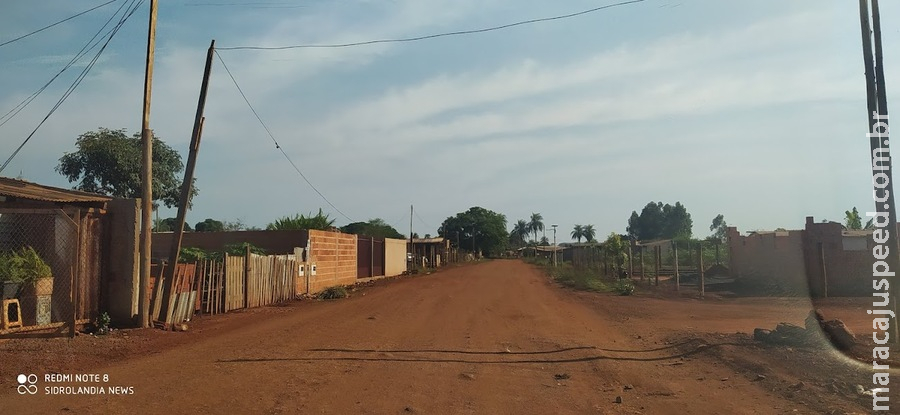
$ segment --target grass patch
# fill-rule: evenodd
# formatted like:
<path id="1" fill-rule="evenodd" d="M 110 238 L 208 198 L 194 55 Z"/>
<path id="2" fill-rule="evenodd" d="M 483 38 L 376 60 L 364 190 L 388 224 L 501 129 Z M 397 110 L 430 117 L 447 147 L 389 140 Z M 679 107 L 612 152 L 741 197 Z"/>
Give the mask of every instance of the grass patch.
<path id="1" fill-rule="evenodd" d="M 600 271 L 587 268 L 575 268 L 567 264 L 562 264 L 557 267 L 548 266 L 546 269 L 553 279 L 563 285 L 577 290 L 607 292 L 612 290 L 609 284 L 602 279 Z"/>
<path id="2" fill-rule="evenodd" d="M 333 286 L 327 288 L 318 294 L 316 298 L 324 300 L 339 299 L 348 297 L 348 292 L 345 286 Z"/>

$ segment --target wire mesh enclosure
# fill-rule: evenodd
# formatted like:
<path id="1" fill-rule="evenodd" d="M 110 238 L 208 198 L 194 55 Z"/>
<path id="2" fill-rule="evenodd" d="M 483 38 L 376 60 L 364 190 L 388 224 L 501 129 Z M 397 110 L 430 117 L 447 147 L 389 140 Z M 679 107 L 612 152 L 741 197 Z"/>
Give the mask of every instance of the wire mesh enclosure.
<path id="1" fill-rule="evenodd" d="M 61 335 L 67 326 L 70 334 L 74 334 L 75 326 L 96 318 L 98 308 L 101 261 L 101 223 L 99 218 L 89 214 L 83 215 L 77 210 L 66 212 L 60 209 L 0 209 L 0 280 L 3 286 L 2 319 L 0 334 L 12 334 L 37 330 L 54 329 Z"/>

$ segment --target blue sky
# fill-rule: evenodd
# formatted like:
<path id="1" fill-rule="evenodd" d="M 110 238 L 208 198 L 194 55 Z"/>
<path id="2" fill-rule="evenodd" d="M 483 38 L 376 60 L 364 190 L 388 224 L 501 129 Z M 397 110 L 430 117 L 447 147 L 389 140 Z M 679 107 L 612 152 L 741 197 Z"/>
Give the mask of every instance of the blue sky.
<path id="1" fill-rule="evenodd" d="M 749 1 L 649 0 L 568 19 L 467 36 L 339 49 L 300 49 L 276 51 L 221 50 L 221 55 L 278 141 L 314 185 L 339 209 L 354 221 L 380 217 L 407 233 L 410 203 L 416 205 L 415 232 L 434 234 L 444 218 L 477 205 L 505 214 L 511 224 L 537 211 L 562 230 L 557 239 L 565 241 L 574 224 L 593 224 L 600 235 L 624 231 L 629 214 L 651 201 L 682 202 L 693 216 L 695 236 L 707 236 L 710 220 L 719 213 L 741 230 L 803 227 L 805 216 L 841 220 L 847 208 L 872 209 L 863 69 L 857 2 L 757 0 Z M 212 38 L 219 47 L 351 42 L 471 29 L 575 12 L 613 1 L 335 0 L 230 1 L 166 0 L 160 4 L 151 124 L 158 135 L 186 157 L 206 50 Z M 187 218 L 192 224 L 209 217 L 262 226 L 280 216 L 323 209 L 343 225 L 350 221 L 327 205 L 293 170 L 248 109 L 218 61 L 213 68 L 197 177 L 200 194 Z M 77 135 L 101 127 L 139 131 L 148 7 L 146 3 L 120 32 L 81 86 L 40 130 L 3 174 L 68 188 L 69 184 L 53 170 L 60 156 L 73 149 Z M 5 113 L 56 73 L 121 4 L 122 0 L 0 49 L 0 114 Z M 6 0 L 0 6 L 0 43 L 103 2 Z M 43 117 L 78 73 L 72 69 L 0 130 L 0 153 L 6 158 Z M 889 106 L 898 101 L 900 60 L 895 52 L 900 36 L 900 4 L 881 2 Z"/>

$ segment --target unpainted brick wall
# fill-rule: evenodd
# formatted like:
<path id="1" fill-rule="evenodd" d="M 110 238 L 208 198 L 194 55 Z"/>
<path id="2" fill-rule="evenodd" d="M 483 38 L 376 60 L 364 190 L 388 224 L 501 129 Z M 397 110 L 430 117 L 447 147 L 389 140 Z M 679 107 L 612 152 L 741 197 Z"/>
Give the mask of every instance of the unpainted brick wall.
<path id="1" fill-rule="evenodd" d="M 308 254 L 308 263 L 316 266 L 316 275 L 309 278 L 310 293 L 316 293 L 332 286 L 354 284 L 357 278 L 357 235 L 345 233 L 311 230 L 309 232 L 310 250 Z M 297 281 L 302 287 L 298 286 L 298 292 L 306 292 L 306 280 L 302 278 Z"/>

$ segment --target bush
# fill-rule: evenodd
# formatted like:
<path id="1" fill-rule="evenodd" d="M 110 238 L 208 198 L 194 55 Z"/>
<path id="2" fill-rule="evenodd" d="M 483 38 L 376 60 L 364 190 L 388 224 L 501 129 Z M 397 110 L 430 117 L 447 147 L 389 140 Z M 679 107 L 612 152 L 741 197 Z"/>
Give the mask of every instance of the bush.
<path id="1" fill-rule="evenodd" d="M 318 294 L 317 298 L 325 300 L 345 298 L 348 297 L 348 293 L 347 289 L 343 286 L 333 286 L 327 288 Z"/>
<path id="2" fill-rule="evenodd" d="M 199 248 L 188 247 L 186 248 L 182 248 L 179 254 L 179 263 L 194 263 L 209 258 L 211 255 L 205 251 Z"/>
<path id="3" fill-rule="evenodd" d="M 633 283 L 630 279 L 621 279 L 614 285 L 614 290 L 620 295 L 631 295 L 635 292 L 635 287 Z"/>

